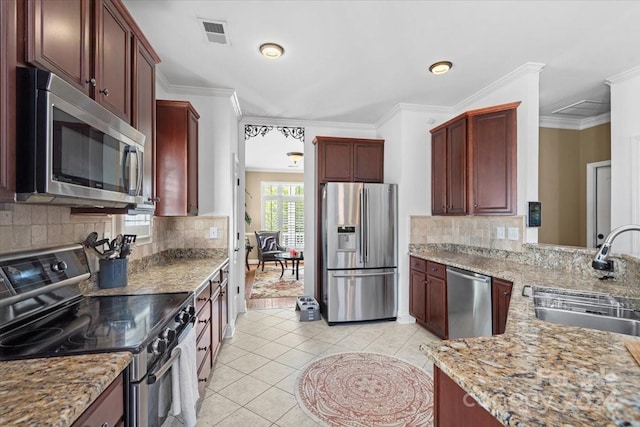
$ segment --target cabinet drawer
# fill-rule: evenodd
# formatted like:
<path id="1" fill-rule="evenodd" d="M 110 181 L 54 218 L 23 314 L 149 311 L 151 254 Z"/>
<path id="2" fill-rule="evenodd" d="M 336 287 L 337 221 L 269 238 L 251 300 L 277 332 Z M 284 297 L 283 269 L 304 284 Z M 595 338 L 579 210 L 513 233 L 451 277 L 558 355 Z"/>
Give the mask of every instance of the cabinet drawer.
<path id="1" fill-rule="evenodd" d="M 427 261 L 423 259 L 415 257 L 411 256 L 413 257 L 410 257 L 410 269 L 415 270 L 422 272 L 426 272 L 426 267 Z"/>
<path id="2" fill-rule="evenodd" d="M 211 324 L 211 306 L 212 302 L 207 300 L 207 303 L 203 306 L 202 310 L 198 313 L 196 322 L 197 336 L 199 340 L 205 328 Z"/>
<path id="3" fill-rule="evenodd" d="M 198 388 L 200 397 L 204 397 L 205 390 L 211 371 L 212 364 L 210 358 L 211 360 L 211 353 L 207 353 L 204 357 L 203 363 L 200 366 L 198 370 Z"/>
<path id="4" fill-rule="evenodd" d="M 202 334 L 198 339 L 196 346 L 196 356 L 197 362 L 196 366 L 200 366 L 203 362 L 205 360 L 205 356 L 210 354 L 211 348 L 211 329 L 208 323 L 207 326 Z"/>
<path id="5" fill-rule="evenodd" d="M 200 312 L 201 308 L 210 300 L 211 296 L 211 286 L 210 284 L 205 287 L 196 297 L 196 312 Z"/>
<path id="6" fill-rule="evenodd" d="M 433 276 L 443 279 L 446 279 L 446 266 L 442 264 L 436 263 L 428 260 L 427 265 L 427 274 Z"/>
<path id="7" fill-rule="evenodd" d="M 98 427 L 106 425 L 116 426 L 124 417 L 124 388 L 122 374 L 112 382 L 112 383 L 80 417 L 73 425 L 73 427 Z"/>

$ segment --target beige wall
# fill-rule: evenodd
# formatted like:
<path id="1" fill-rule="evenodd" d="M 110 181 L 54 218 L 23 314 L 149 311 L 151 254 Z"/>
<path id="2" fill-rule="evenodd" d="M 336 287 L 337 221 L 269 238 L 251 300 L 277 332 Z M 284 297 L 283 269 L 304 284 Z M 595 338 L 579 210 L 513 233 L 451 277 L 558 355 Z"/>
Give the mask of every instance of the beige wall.
<path id="1" fill-rule="evenodd" d="M 261 206 L 261 184 L 263 181 L 272 182 L 297 182 L 304 183 L 304 174 L 300 173 L 279 173 L 257 172 L 245 172 L 246 188 L 247 193 L 245 198 L 246 202 L 246 210 L 252 218 L 251 225 L 245 224 L 245 230 L 246 234 L 250 239 L 251 244 L 255 247 L 255 237 L 254 232 L 262 229 Z M 249 259 L 257 259 L 257 252 L 255 248 L 249 255 Z"/>
<path id="2" fill-rule="evenodd" d="M 539 161 L 539 197 L 542 204 L 542 226 L 539 231 L 539 242 L 575 246 L 586 246 L 586 164 L 610 159 L 610 125 L 608 123 L 580 131 L 548 128 L 540 128 Z"/>

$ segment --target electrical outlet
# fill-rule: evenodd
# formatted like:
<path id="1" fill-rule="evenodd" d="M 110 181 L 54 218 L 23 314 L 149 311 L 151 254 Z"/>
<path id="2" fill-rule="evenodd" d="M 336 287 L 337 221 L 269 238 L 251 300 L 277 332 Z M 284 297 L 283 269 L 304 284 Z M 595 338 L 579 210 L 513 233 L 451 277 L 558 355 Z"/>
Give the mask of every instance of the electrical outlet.
<path id="1" fill-rule="evenodd" d="M 508 230 L 508 239 L 516 241 L 519 240 L 519 229 L 515 227 L 509 227 Z"/>
<path id="2" fill-rule="evenodd" d="M 505 227 L 501 226 L 498 226 L 496 232 L 496 238 L 499 239 L 505 239 Z"/>
<path id="3" fill-rule="evenodd" d="M 209 230 L 209 237 L 210 239 L 214 239 L 218 238 L 218 228 L 216 227 L 210 227 Z"/>

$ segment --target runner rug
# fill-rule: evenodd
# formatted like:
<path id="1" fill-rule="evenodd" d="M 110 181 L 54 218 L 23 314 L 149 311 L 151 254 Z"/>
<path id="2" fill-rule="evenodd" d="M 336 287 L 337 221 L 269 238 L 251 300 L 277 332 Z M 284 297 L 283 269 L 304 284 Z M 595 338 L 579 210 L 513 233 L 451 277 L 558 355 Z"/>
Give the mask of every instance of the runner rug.
<path id="1" fill-rule="evenodd" d="M 331 355 L 313 362 L 306 367 L 298 378 L 296 386 L 296 397 L 302 409 L 313 419 L 323 425 L 368 427 L 379 426 L 391 427 L 410 426 L 433 426 L 433 382 L 431 376 L 417 367 L 394 357 L 372 353 L 349 352 Z"/>
<path id="2" fill-rule="evenodd" d="M 265 267 L 264 272 L 259 269 L 256 271 L 254 281 L 251 290 L 250 299 L 271 298 L 294 297 L 304 295 L 304 269 L 300 267 L 299 274 L 299 280 L 295 280 L 295 276 L 291 272 L 291 267 L 286 269 L 281 280 L 280 275 L 282 271 L 279 267 Z"/>

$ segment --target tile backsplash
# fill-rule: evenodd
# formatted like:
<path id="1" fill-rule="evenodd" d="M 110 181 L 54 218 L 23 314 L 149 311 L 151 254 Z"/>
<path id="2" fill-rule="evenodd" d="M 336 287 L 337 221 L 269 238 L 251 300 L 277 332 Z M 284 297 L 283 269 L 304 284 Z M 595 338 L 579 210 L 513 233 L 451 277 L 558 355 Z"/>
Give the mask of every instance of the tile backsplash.
<path id="1" fill-rule="evenodd" d="M 11 204 L 7 210 L 0 210 L 0 253 L 5 253 L 35 249 L 52 246 L 83 242 L 88 234 L 94 231 L 103 236 L 105 232 L 114 237 L 112 215 L 91 215 L 83 214 L 71 215 L 69 207 L 19 204 Z M 137 243 L 130 259 L 138 259 L 171 249 L 226 249 L 228 245 L 228 217 L 200 216 L 196 217 L 153 217 L 153 237 L 150 243 Z M 209 239 L 209 227 L 217 227 L 217 238 Z"/>
<path id="2" fill-rule="evenodd" d="M 410 216 L 410 244 L 436 244 L 447 243 L 465 245 L 493 249 L 499 249 L 513 251 L 521 251 L 524 238 L 524 216 Z M 512 234 L 517 230 L 517 240 L 508 239 L 510 229 Z M 498 239 L 498 228 L 503 228 L 504 238 Z"/>

